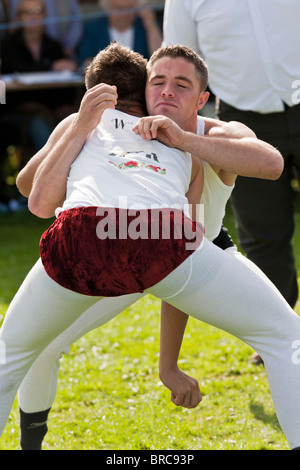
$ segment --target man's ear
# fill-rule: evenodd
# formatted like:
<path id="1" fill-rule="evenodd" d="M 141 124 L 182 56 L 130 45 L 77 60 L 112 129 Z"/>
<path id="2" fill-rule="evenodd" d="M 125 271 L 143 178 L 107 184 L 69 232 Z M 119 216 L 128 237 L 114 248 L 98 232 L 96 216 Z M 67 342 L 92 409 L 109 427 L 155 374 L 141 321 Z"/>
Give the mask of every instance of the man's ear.
<path id="1" fill-rule="evenodd" d="M 202 109 L 207 102 L 209 98 L 210 94 L 209 92 L 202 92 L 199 97 L 198 102 L 197 110 L 198 108 L 198 110 Z"/>

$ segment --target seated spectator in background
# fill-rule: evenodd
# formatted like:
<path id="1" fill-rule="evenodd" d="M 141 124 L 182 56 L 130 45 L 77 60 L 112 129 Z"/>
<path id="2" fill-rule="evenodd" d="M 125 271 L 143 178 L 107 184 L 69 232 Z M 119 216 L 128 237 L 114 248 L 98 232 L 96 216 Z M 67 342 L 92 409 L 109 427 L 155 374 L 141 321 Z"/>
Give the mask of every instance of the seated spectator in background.
<path id="1" fill-rule="evenodd" d="M 77 46 L 78 46 L 82 36 L 83 28 L 82 23 L 79 17 L 81 12 L 80 5 L 78 0 L 44 0 L 47 14 L 47 18 L 60 18 L 58 17 L 74 18 L 67 21 L 52 21 L 45 24 L 45 31 L 47 35 L 61 44 L 64 50 L 64 53 L 70 57 L 74 57 Z M 17 21 L 17 13 L 20 0 L 10 0 L 9 5 L 9 12 L 11 21 Z"/>
<path id="2" fill-rule="evenodd" d="M 85 25 L 82 41 L 79 48 L 78 57 L 78 61 L 80 65 L 85 65 L 102 49 L 109 45 L 111 41 L 115 41 L 141 54 L 148 59 L 154 51 L 162 44 L 162 35 L 161 30 L 157 22 L 155 12 L 148 10 L 141 10 L 138 14 L 127 10 L 134 9 L 137 5 L 137 0 L 102 0 L 100 3 L 108 15 L 88 22 Z M 124 14 L 118 11 L 124 9 Z"/>
<path id="3" fill-rule="evenodd" d="M 8 35 L 7 39 L 2 43 L 2 73 L 26 72 L 30 72 L 54 70 L 76 70 L 77 66 L 75 62 L 66 57 L 62 47 L 59 42 L 49 37 L 42 22 L 46 17 L 46 7 L 43 0 L 19 0 L 16 20 L 25 24 Z"/>
<path id="4" fill-rule="evenodd" d="M 26 23 L 8 35 L 2 42 L 2 74 L 29 72 L 76 70 L 77 66 L 76 62 L 67 58 L 61 45 L 46 34 L 42 22 L 46 15 L 45 3 L 41 0 L 20 0 L 17 13 L 17 21 Z M 7 104 L 6 112 L 13 113 L 15 124 L 20 128 L 20 116 L 26 114 L 28 131 L 35 150 L 41 148 L 45 143 L 57 122 L 64 115 L 69 113 L 65 110 L 73 111 L 72 104 L 74 97 L 74 91 L 62 89 L 58 90 L 49 89 L 45 90 L 35 90 L 8 94 L 6 100 Z"/>
<path id="5" fill-rule="evenodd" d="M 6 103 L 1 116 L 1 129 L 0 164 L 1 178 L 0 202 L 5 203 L 14 198 L 13 189 L 7 186 L 2 167 L 7 167 L 8 157 L 8 148 L 12 146 L 18 148 L 17 156 L 18 160 L 14 173 L 19 171 L 26 163 L 30 156 L 44 146 L 53 130 L 61 119 L 74 111 L 75 90 L 70 88 L 30 90 L 6 93 Z M 76 70 L 77 64 L 66 56 L 61 45 L 45 33 L 44 26 L 42 22 L 46 15 L 45 3 L 41 0 L 19 0 L 16 20 L 25 24 L 21 27 L 12 31 L 1 41 L 2 55 L 2 74 L 51 71 Z"/>
<path id="6" fill-rule="evenodd" d="M 8 23 L 8 19 L 7 8 L 5 0 L 0 0 L 0 25 L 2 25 L 6 23 Z M 4 38 L 6 34 L 6 30 L 1 30 L 0 33 L 0 40 Z"/>

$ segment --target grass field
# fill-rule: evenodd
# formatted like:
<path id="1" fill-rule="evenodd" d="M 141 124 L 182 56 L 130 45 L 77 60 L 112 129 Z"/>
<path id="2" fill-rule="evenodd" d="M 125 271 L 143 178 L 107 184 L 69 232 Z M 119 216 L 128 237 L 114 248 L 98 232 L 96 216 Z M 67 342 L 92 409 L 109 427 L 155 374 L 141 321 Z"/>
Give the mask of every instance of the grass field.
<path id="1" fill-rule="evenodd" d="M 82 338 L 74 345 L 69 355 L 63 358 L 58 393 L 49 419 L 49 432 L 45 440 L 44 449 L 49 450 L 197 450 L 282 450 L 289 449 L 274 412 L 264 366 L 254 366 L 250 361 L 251 349 L 231 336 L 190 318 L 181 353 L 180 365 L 183 370 L 199 380 L 203 400 L 197 409 L 189 410 L 175 407 L 170 401 L 169 393 L 158 379 L 159 331 L 160 302 L 148 295 L 112 321 Z M 4 317 L 8 305 L 24 277 L 38 256 L 38 240 L 50 221 L 39 220 L 28 213 L 0 215 L 0 317 Z M 0 450 L 19 450 L 18 405 L 16 400 L 5 432 L 0 441 Z M 300 277 L 300 203 L 298 199 L 296 215 L 296 230 L 294 241 L 298 271 Z M 225 222 L 231 233 L 235 237 L 233 218 L 230 209 Z M 299 301 L 295 310 L 300 314 Z"/>

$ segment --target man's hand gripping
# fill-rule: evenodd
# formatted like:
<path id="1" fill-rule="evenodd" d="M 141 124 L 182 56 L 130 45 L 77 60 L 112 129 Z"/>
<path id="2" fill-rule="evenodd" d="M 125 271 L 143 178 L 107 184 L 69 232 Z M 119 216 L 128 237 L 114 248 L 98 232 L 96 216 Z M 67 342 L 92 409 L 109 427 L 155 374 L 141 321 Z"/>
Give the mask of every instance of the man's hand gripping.
<path id="1" fill-rule="evenodd" d="M 101 83 L 88 90 L 82 99 L 79 111 L 75 120 L 75 124 L 81 132 L 87 135 L 99 125 L 103 112 L 107 109 L 114 109 L 117 103 L 118 96 L 116 87 Z"/>
<path id="2" fill-rule="evenodd" d="M 161 115 L 156 116 L 150 116 L 141 118 L 133 129 L 133 131 L 136 135 L 140 135 L 143 139 L 147 140 L 156 139 L 162 143 L 170 147 L 181 148 L 183 141 L 185 132 L 173 121 L 169 118 Z"/>

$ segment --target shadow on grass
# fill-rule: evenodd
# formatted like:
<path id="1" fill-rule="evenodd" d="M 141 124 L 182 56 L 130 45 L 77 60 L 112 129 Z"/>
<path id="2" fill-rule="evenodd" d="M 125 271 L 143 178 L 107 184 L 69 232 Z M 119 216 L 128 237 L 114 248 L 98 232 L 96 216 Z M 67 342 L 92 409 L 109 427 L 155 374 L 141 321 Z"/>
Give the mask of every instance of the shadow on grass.
<path id="1" fill-rule="evenodd" d="M 271 426 L 275 429 L 277 430 L 281 430 L 281 427 L 279 423 L 276 415 L 275 412 L 271 413 L 266 412 L 263 405 L 259 403 L 251 403 L 249 407 L 250 411 L 254 417 L 256 419 L 263 422 L 265 424 L 267 424 Z"/>

